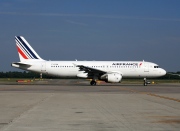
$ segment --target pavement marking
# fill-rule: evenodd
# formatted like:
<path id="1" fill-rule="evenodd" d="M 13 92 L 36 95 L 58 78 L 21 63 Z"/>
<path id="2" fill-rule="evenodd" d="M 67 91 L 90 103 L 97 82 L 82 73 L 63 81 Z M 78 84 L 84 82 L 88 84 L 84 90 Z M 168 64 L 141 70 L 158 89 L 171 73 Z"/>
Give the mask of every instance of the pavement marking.
<path id="1" fill-rule="evenodd" d="M 173 101 L 180 102 L 180 99 L 172 98 L 172 97 L 162 96 L 162 95 L 157 95 L 157 94 L 149 93 L 149 92 L 141 92 L 136 90 L 133 90 L 133 89 L 127 89 L 127 88 L 120 87 L 121 90 L 129 91 L 134 93 L 145 94 L 150 96 L 158 97 L 158 98 L 167 99 L 167 100 L 173 100 Z M 119 87 L 118 87 L 119 88 Z"/>

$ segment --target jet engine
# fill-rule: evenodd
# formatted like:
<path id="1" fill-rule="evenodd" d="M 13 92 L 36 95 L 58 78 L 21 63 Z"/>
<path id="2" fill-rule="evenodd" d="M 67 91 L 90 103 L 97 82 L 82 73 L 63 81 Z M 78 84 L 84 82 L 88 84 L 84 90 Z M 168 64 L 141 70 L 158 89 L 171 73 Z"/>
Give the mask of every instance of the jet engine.
<path id="1" fill-rule="evenodd" d="M 119 83 L 120 82 L 122 78 L 122 74 L 116 73 L 111 73 L 109 74 L 104 74 L 102 77 L 101 75 L 101 79 L 107 81 L 105 82 L 114 83 Z"/>

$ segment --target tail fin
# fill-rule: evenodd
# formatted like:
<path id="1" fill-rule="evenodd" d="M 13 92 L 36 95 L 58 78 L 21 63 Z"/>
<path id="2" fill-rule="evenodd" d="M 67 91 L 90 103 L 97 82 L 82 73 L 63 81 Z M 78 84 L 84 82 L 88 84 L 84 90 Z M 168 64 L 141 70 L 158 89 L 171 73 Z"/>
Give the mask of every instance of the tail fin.
<path id="1" fill-rule="evenodd" d="M 25 39 L 23 36 L 15 36 L 15 40 L 19 56 L 21 63 L 22 61 L 33 60 L 43 60 L 36 52 Z"/>

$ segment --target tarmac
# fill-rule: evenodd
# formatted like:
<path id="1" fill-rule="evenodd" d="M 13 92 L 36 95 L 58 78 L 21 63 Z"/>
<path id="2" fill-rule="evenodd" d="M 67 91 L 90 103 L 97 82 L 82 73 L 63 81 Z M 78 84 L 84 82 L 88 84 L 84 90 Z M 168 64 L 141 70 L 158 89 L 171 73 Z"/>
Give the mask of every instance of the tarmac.
<path id="1" fill-rule="evenodd" d="M 180 131 L 180 84 L 157 84 L 145 86 L 141 84 L 118 84 L 100 83 L 96 86 L 90 86 L 89 81 L 77 80 L 46 80 L 30 83 L 6 83 L 0 84 L 0 131 L 72 131 L 76 130 L 81 131 L 154 131 Z"/>

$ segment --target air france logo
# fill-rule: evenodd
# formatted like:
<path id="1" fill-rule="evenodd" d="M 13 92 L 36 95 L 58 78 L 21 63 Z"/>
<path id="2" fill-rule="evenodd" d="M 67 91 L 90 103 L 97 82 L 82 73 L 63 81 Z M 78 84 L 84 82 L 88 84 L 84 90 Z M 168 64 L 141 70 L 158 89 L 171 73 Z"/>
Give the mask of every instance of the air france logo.
<path id="1" fill-rule="evenodd" d="M 114 63 L 111 65 L 115 65 L 126 66 L 138 66 L 138 63 Z"/>
<path id="2" fill-rule="evenodd" d="M 142 63 L 140 63 L 139 66 L 140 68 L 142 65 Z"/>

